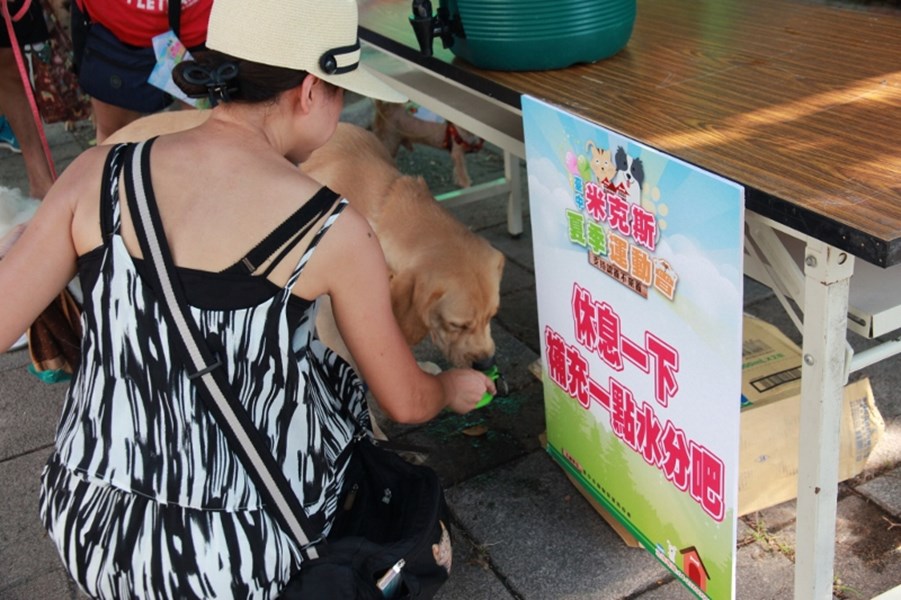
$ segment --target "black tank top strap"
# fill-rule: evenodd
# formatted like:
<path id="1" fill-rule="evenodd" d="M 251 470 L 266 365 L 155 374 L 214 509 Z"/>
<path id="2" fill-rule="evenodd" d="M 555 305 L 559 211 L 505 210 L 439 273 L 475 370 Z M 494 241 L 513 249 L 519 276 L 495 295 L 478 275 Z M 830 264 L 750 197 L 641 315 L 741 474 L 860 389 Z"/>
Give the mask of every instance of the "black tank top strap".
<path id="1" fill-rule="evenodd" d="M 338 194 L 327 188 L 322 188 L 316 195 L 329 201 L 322 203 L 322 210 L 317 214 L 316 218 L 310 220 L 291 238 L 288 241 L 281 250 L 274 258 L 262 275 L 267 278 L 276 266 L 287 256 L 308 233 L 311 229 L 320 219 L 328 214 L 332 209 L 339 197 Z"/>
<path id="2" fill-rule="evenodd" d="M 308 263 L 319 243 L 335 222 L 339 216 L 348 205 L 348 201 L 341 197 L 333 206 L 317 231 L 310 241 L 306 249 L 303 253 L 284 287 L 285 295 L 290 294 L 295 284 L 301 275 L 305 267 Z"/>
<path id="3" fill-rule="evenodd" d="M 103 169 L 100 198 L 100 222 L 102 238 L 106 241 L 118 230 L 120 223 L 119 219 L 120 211 L 117 210 L 119 197 L 119 189 L 118 185 L 121 177 L 122 167 L 128 144 L 119 144 L 112 147 L 109 152 Z"/>
<path id="4" fill-rule="evenodd" d="M 264 263 L 274 256 L 277 251 L 281 250 L 262 275 L 268 276 L 271 271 L 284 257 L 306 234 L 311 226 L 326 214 L 337 199 L 339 195 L 325 187 L 321 187 L 313 197 L 249 251 L 247 255 L 222 271 L 223 274 L 252 274 Z"/>

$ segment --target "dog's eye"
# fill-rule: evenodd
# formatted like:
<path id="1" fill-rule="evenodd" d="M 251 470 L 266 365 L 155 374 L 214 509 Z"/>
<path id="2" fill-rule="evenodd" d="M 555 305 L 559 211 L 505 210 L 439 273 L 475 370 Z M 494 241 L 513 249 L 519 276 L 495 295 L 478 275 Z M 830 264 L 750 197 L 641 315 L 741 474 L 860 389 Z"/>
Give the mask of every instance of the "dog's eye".
<path id="1" fill-rule="evenodd" d="M 460 332 L 467 331 L 471 326 L 467 323 L 449 322 L 448 325 L 451 330 L 456 331 L 462 331 Z"/>

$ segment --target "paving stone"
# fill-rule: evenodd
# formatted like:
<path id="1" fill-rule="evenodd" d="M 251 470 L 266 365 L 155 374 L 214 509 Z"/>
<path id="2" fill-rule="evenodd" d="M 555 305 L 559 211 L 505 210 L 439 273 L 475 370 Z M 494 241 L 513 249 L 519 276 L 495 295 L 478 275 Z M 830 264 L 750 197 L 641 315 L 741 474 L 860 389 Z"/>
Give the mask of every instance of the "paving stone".
<path id="1" fill-rule="evenodd" d="M 20 369 L 26 367 L 31 361 L 26 348 L 12 350 L 4 353 L 0 353 L 0 373 L 12 369 Z"/>
<path id="2" fill-rule="evenodd" d="M 539 436 L 545 429 L 543 396 L 540 384 L 536 381 L 531 385 L 514 392 L 505 398 L 497 398 L 485 408 L 463 415 L 444 413 L 423 427 L 392 439 L 426 448 L 429 453 L 426 463 L 437 471 L 443 483 L 449 485 L 464 481 L 540 448 Z"/>
<path id="3" fill-rule="evenodd" d="M 435 596 L 435 600 L 458 600 L 462 599 L 479 600 L 504 600 L 514 598 L 491 568 L 490 557 L 483 548 L 475 546 L 462 531 L 455 527 L 453 531 L 453 565 L 451 575 L 448 581 Z"/>
<path id="4" fill-rule="evenodd" d="M 49 450 L 34 452 L 14 459 L 0 462 L 0 479 L 3 483 L 3 492 L 0 496 L 0 591 L 27 585 L 40 576 L 61 568 L 60 560 L 55 548 L 47 536 L 39 519 L 38 510 L 40 474 L 49 455 Z M 5 591 L 0 593 L 0 597 L 7 597 Z"/>
<path id="5" fill-rule="evenodd" d="M 537 300 L 534 289 L 521 290 L 507 294 L 502 298 L 500 309 L 496 318 L 502 325 L 536 353 L 540 353 L 541 341 L 538 329 Z"/>
<path id="6" fill-rule="evenodd" d="M 460 522 L 490 553 L 493 562 L 515 592 L 527 600 L 562 598 L 597 599 L 623 598 L 656 582 L 665 576 L 665 569 L 645 551 L 628 547 L 595 511 L 568 480 L 559 466 L 541 449 L 520 460 L 484 473 L 448 490 L 449 503 Z"/>
<path id="7" fill-rule="evenodd" d="M 508 260 L 505 264 L 503 277 L 501 283 L 500 291 L 503 296 L 507 294 L 519 291 L 526 290 L 530 291 L 534 289 L 534 272 L 526 269 L 518 264 Z"/>
<path id="8" fill-rule="evenodd" d="M 901 521 L 901 486 L 901 466 L 856 487 L 856 491 L 864 495 L 892 515 L 897 521 Z"/>
<path id="9" fill-rule="evenodd" d="M 748 526 L 750 531 L 753 531 L 761 528 L 769 531 L 777 531 L 785 527 L 794 521 L 796 517 L 796 500 L 790 500 L 745 516 L 740 520 Z M 740 529 L 740 534 L 744 530 Z"/>
<path id="10" fill-rule="evenodd" d="M 60 567 L 13 585 L 7 588 L 0 588 L 0 596 L 6 600 L 28 600 L 45 599 L 62 600 L 66 599 L 73 600 L 88 598 L 81 593 L 74 581 L 69 578 L 64 568 Z"/>
<path id="11" fill-rule="evenodd" d="M 524 232 L 520 238 L 512 238 L 507 234 L 506 221 L 482 233 L 492 244 L 506 255 L 509 261 L 514 262 L 534 273 L 534 256 L 531 241 L 531 225 L 527 213 L 523 224 Z"/>
<path id="12" fill-rule="evenodd" d="M 870 598 L 901 584 L 901 533 L 896 525 L 886 521 L 882 510 L 854 494 L 849 494 L 839 500 L 837 508 L 834 576 L 836 580 L 836 595 L 843 600 Z M 778 533 L 779 540 L 791 547 L 795 546 L 796 525 L 794 521 Z"/>
<path id="13" fill-rule="evenodd" d="M 738 549 L 736 556 L 736 576 L 734 597 L 744 600 L 777 600 L 788 599 L 793 596 L 793 563 L 783 554 L 766 549 L 757 543 Z M 670 579 L 669 581 L 644 593 L 631 597 L 635 600 L 691 600 L 697 597 L 676 579 Z"/>
<path id="14" fill-rule="evenodd" d="M 23 365 L 0 370 L 0 440 L 0 461 L 39 448 L 46 447 L 53 442 L 67 388 L 65 383 L 45 384 L 27 371 Z"/>

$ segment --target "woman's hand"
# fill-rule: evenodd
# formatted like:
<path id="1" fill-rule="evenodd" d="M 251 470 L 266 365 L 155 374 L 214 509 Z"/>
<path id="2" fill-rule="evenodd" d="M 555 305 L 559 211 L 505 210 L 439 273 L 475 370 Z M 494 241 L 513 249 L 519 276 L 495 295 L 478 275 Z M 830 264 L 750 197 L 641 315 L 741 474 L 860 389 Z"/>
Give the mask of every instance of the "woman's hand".
<path id="1" fill-rule="evenodd" d="M 464 414 L 474 409 L 488 391 L 492 396 L 496 394 L 496 387 L 494 381 L 482 372 L 470 369 L 452 369 L 441 373 L 437 376 L 442 385 L 449 409 L 460 414 Z"/>

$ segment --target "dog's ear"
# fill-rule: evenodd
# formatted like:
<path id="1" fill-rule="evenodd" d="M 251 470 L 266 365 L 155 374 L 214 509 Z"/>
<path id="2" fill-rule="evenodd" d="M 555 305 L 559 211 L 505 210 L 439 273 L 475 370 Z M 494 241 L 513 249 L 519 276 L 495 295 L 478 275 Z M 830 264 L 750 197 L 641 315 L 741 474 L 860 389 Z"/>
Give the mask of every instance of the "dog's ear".
<path id="1" fill-rule="evenodd" d="M 391 271 L 389 276 L 392 310 L 405 338 L 409 345 L 414 345 L 423 339 L 428 331 L 427 314 L 420 312 L 419 307 L 421 300 L 417 295 L 422 293 L 418 288 L 416 270 L 412 269 L 401 272 Z"/>
<path id="2" fill-rule="evenodd" d="M 645 176 L 643 168 L 643 163 L 640 158 L 634 158 L 631 171 L 633 176 L 638 183 L 639 187 L 643 187 Z"/>
<path id="3" fill-rule="evenodd" d="M 424 325 L 430 326 L 437 305 L 446 293 L 445 283 L 431 273 L 426 273 L 419 276 L 415 285 L 413 310 L 418 314 L 420 319 Z"/>
<path id="4" fill-rule="evenodd" d="M 615 156 L 615 161 L 617 170 L 621 171 L 625 171 L 628 167 L 628 157 L 623 147 L 619 146 L 617 149 Z"/>
<path id="5" fill-rule="evenodd" d="M 411 333 L 415 332 L 423 338 L 430 332 L 434 335 L 435 331 L 443 327 L 441 304 L 447 292 L 446 282 L 434 272 L 426 270 L 418 273 L 415 280 L 413 294 L 413 302 L 408 320 L 408 326 Z M 413 329 L 421 326 L 421 330 Z"/>

